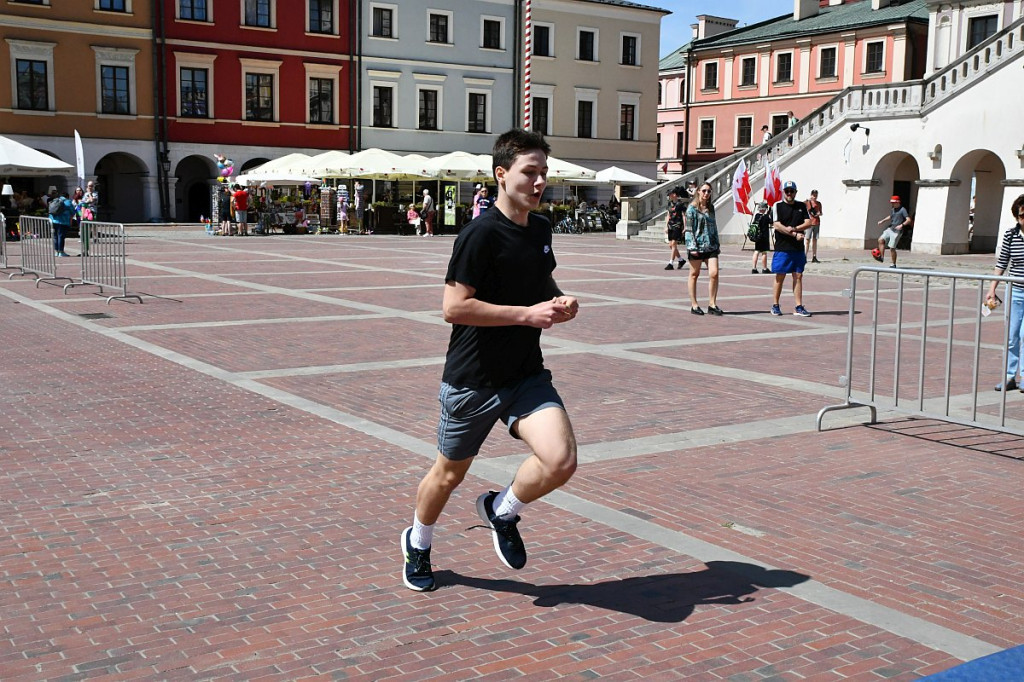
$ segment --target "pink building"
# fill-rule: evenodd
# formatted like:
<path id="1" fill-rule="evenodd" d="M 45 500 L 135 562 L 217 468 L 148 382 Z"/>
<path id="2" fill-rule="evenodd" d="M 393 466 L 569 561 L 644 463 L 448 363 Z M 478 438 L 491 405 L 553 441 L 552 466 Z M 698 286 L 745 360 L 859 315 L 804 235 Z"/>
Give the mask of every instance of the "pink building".
<path id="1" fill-rule="evenodd" d="M 682 173 L 764 141 L 763 125 L 772 136 L 782 134 L 791 126 L 790 115 L 802 120 L 845 88 L 899 82 L 923 77 L 926 69 L 928 10 L 925 0 L 898 3 L 887 0 L 795 0 L 795 13 L 737 29 L 735 21 L 707 15 L 698 16 L 693 39 L 661 60 L 659 69 L 658 166 L 662 173 Z"/>

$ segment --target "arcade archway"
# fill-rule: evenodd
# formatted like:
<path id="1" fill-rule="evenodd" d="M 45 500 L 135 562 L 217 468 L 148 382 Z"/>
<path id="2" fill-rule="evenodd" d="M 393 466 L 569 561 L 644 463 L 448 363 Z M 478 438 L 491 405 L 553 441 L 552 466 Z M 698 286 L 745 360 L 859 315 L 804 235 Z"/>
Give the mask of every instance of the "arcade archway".
<path id="1" fill-rule="evenodd" d="M 95 172 L 99 195 L 99 208 L 98 212 L 100 219 L 118 222 L 142 222 L 146 220 L 145 209 L 145 189 L 143 178 L 149 176 L 149 170 L 144 162 L 136 156 L 123 152 L 114 152 L 101 158 L 95 167 Z"/>

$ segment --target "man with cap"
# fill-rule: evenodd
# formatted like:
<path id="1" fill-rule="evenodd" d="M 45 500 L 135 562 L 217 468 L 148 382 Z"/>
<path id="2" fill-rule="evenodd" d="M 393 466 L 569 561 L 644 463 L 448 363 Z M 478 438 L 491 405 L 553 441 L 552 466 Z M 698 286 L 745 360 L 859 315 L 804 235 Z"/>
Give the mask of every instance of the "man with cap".
<path id="1" fill-rule="evenodd" d="M 682 269 L 684 262 L 680 255 L 677 243 L 683 239 L 685 204 L 679 197 L 678 189 L 674 187 L 668 192 L 668 214 L 666 231 L 668 242 L 670 246 L 670 259 L 664 270 L 673 270 L 673 263 L 676 263 L 676 269 Z"/>
<path id="2" fill-rule="evenodd" d="M 812 225 L 805 203 L 796 201 L 797 185 L 792 181 L 786 181 L 783 186 L 784 201 L 775 204 L 775 220 L 773 226 L 776 232 L 775 249 L 771 268 L 775 276 L 771 314 L 777 316 L 781 316 L 780 299 L 786 274 L 792 274 L 792 288 L 795 304 L 794 315 L 805 317 L 812 316 L 802 304 L 802 276 L 806 263 L 806 257 L 803 241 L 803 232 Z"/>
<path id="3" fill-rule="evenodd" d="M 910 218 L 906 209 L 901 206 L 901 198 L 897 195 L 893 195 L 890 200 L 891 211 L 890 215 L 879 220 L 877 225 L 881 225 L 888 220 L 890 224 L 879 237 L 877 250 L 872 255 L 878 262 L 884 262 L 884 257 L 887 246 L 891 251 L 891 268 L 896 268 L 897 256 L 896 248 L 904 227 L 910 224 Z"/>

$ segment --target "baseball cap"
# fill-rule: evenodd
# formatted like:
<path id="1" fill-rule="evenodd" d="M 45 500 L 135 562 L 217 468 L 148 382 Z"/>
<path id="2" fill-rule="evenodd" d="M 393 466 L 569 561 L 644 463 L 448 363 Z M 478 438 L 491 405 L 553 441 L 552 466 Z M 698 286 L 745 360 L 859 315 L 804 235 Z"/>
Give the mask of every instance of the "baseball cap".
<path id="1" fill-rule="evenodd" d="M 897 195 L 893 195 L 890 199 L 890 203 L 895 202 L 901 202 L 901 198 Z"/>
<path id="2" fill-rule="evenodd" d="M 789 190 L 791 189 L 795 191 L 797 190 L 797 184 L 793 181 L 786 181 L 783 186 L 783 191 Z"/>
<path id="3" fill-rule="evenodd" d="M 765 201 L 761 201 L 763 202 L 758 203 L 757 208 L 760 209 L 767 209 L 769 204 Z"/>

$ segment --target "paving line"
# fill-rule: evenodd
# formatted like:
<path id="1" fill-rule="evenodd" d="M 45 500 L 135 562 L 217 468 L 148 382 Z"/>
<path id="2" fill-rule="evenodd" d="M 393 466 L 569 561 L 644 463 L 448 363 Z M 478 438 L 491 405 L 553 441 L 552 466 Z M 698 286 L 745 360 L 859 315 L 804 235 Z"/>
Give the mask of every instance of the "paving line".
<path id="1" fill-rule="evenodd" d="M 139 339 L 115 329 L 105 328 L 70 313 L 58 310 L 5 289 L 0 289 L 0 294 L 54 317 L 187 368 L 309 414 L 329 420 L 432 461 L 436 458 L 436 446 L 397 430 L 235 374 L 188 356 Z M 964 660 L 970 660 L 1002 650 L 983 641 L 810 580 L 792 588 L 777 588 L 806 601 Z M 704 562 L 718 560 L 739 562 L 771 570 L 775 567 L 706 541 L 658 525 L 562 491 L 553 491 L 543 501 L 569 512 L 595 520 L 612 528 Z M 474 475 L 502 486 L 509 478 L 510 461 L 503 459 L 492 463 L 485 459 L 475 462 Z M 635 453 L 667 446 L 665 441 L 638 439 L 632 447 Z M 725 436 L 721 431 L 713 429 L 701 436 L 690 434 L 697 444 L 701 438 L 709 442 Z M 606 444 L 587 453 L 586 457 L 611 458 L 606 449 L 614 444 Z M 801 428 L 793 420 L 807 420 L 806 416 L 783 420 L 778 429 Z M 747 430 L 758 438 L 762 435 L 755 430 Z"/>

